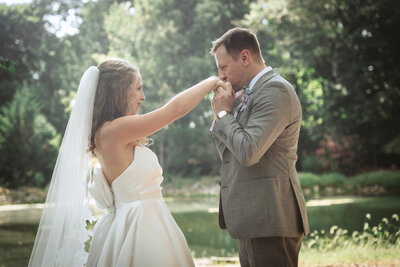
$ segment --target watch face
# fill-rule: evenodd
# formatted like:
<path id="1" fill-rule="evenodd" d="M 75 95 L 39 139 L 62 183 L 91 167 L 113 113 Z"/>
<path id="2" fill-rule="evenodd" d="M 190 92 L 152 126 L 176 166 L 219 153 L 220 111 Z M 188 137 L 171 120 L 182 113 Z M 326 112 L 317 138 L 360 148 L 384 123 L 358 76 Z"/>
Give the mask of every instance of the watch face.
<path id="1" fill-rule="evenodd" d="M 227 113 L 224 109 L 222 112 L 221 110 L 218 114 L 218 117 L 221 118 L 227 114 Z"/>

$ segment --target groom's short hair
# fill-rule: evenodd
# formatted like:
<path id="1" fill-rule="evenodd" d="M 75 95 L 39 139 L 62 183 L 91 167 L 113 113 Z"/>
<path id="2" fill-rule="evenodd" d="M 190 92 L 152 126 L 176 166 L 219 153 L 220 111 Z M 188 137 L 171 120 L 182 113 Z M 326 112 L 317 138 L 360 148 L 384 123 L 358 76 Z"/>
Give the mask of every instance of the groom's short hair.
<path id="1" fill-rule="evenodd" d="M 261 54 L 260 46 L 257 38 L 256 34 L 248 29 L 236 27 L 236 28 L 231 29 L 224 34 L 216 40 L 212 42 L 212 46 L 210 52 L 213 55 L 215 55 L 217 49 L 222 45 L 224 45 L 226 49 L 228 54 L 231 55 L 234 60 L 237 60 L 238 56 L 242 50 L 246 49 L 250 51 L 254 55 L 255 55 L 257 60 L 263 61 Z"/>

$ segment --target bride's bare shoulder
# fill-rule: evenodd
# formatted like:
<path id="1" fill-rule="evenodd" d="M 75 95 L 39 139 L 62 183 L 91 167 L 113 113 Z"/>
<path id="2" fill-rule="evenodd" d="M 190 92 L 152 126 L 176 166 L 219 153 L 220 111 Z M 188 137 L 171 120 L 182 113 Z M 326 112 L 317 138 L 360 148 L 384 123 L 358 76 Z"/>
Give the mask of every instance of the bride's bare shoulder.
<path id="1" fill-rule="evenodd" d="M 112 136 L 121 130 L 121 126 L 122 126 L 127 123 L 132 123 L 132 122 L 137 115 L 130 115 L 128 116 L 124 116 L 114 119 L 115 120 L 105 122 L 98 131 L 98 134 L 103 137 L 107 137 Z"/>
<path id="2" fill-rule="evenodd" d="M 162 112 L 161 108 L 156 110 L 148 113 L 137 115 L 129 115 L 117 118 L 112 121 L 108 122 L 103 125 L 100 133 L 101 139 L 106 140 L 113 140 L 113 141 L 123 145 L 127 145 L 132 143 L 139 139 L 144 138 L 153 134 L 176 119 L 169 112 Z"/>
<path id="3" fill-rule="evenodd" d="M 114 146 L 120 143 L 126 144 L 125 140 L 124 135 L 127 135 L 126 130 L 126 123 L 131 125 L 135 123 L 135 117 L 138 117 L 138 115 L 130 115 L 128 116 L 123 116 L 113 120 L 105 122 L 97 131 L 95 135 L 95 139 L 96 147 L 98 146 L 103 147 L 108 145 L 106 144 L 110 144 Z"/>

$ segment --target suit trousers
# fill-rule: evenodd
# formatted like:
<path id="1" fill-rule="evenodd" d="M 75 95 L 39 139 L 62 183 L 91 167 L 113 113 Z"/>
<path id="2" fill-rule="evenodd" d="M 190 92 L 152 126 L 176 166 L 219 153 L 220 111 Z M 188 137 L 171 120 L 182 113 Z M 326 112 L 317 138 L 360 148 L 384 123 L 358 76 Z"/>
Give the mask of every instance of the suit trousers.
<path id="1" fill-rule="evenodd" d="M 238 239 L 238 244 L 239 256 L 241 267 L 287 267 L 298 266 L 298 257 L 302 241 L 302 234 L 297 237 L 270 237 L 252 238 Z"/>

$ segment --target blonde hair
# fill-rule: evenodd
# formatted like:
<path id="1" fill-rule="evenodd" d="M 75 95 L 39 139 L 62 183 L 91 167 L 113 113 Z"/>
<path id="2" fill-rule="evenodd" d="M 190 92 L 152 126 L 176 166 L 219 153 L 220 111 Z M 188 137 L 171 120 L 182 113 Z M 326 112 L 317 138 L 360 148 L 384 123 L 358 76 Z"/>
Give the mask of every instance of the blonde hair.
<path id="1" fill-rule="evenodd" d="M 89 150 L 93 153 L 96 147 L 95 138 L 97 131 L 102 127 L 105 122 L 113 120 L 126 115 L 128 107 L 127 98 L 128 89 L 131 85 L 139 76 L 139 69 L 135 66 L 122 59 L 116 58 L 110 58 L 100 63 L 97 67 L 99 70 L 99 79 L 94 102 L 90 146 Z M 142 138 L 136 141 L 144 145 L 149 144 L 149 138 Z"/>

